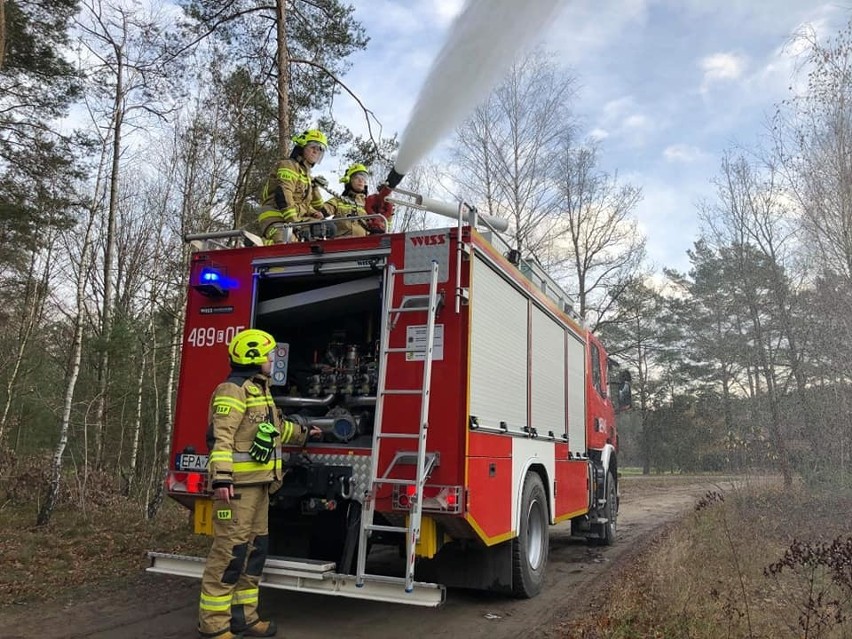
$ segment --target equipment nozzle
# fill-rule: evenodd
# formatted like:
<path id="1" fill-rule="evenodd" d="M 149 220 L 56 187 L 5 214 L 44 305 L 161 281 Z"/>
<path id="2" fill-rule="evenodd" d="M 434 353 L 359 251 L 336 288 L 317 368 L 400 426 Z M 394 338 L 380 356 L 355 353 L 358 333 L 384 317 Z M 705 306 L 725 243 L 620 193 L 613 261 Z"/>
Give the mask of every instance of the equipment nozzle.
<path id="1" fill-rule="evenodd" d="M 392 168 L 386 180 L 386 183 L 389 187 L 394 188 L 400 183 L 404 176 L 404 175 L 397 172 L 395 168 Z"/>

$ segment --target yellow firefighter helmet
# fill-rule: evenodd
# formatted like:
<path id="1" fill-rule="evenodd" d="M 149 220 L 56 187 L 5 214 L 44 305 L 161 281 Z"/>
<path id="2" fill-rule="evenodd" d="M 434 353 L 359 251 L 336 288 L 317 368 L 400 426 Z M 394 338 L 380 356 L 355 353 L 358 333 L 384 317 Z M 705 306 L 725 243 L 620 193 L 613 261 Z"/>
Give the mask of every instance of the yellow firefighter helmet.
<path id="1" fill-rule="evenodd" d="M 229 355 L 232 362 L 239 365 L 259 365 L 267 361 L 269 353 L 275 349 L 276 342 L 273 336 L 266 332 L 258 329 L 248 329 L 238 332 L 231 341 L 228 348 Z"/>
<path id="2" fill-rule="evenodd" d="M 324 150 L 328 144 L 326 135 L 317 129 L 308 129 L 299 134 L 293 136 L 292 140 L 297 146 L 302 147 L 306 146 L 309 142 L 315 142 L 321 144 Z"/>
<path id="3" fill-rule="evenodd" d="M 352 177 L 353 176 L 358 173 L 363 173 L 368 176 L 371 174 L 365 165 L 358 163 L 352 165 L 346 170 L 345 174 L 341 177 L 339 181 L 344 184 L 349 183 Z"/>

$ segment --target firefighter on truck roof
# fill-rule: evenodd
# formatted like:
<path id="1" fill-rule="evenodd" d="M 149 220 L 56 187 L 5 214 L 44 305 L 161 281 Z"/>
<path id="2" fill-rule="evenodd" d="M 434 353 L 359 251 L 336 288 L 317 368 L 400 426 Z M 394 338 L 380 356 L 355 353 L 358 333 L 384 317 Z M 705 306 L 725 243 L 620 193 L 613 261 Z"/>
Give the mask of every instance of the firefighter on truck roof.
<path id="1" fill-rule="evenodd" d="M 345 185 L 342 194 L 327 201 L 324 206 L 324 210 L 336 218 L 337 231 L 335 237 L 362 237 L 371 234 L 387 232 L 394 210 L 394 204 L 376 194 L 368 195 L 367 177 L 371 174 L 364 164 L 357 163 L 350 165 L 339 181 Z M 365 219 L 351 219 L 367 215 L 382 215 L 384 218 L 372 217 Z"/>
<path id="2" fill-rule="evenodd" d="M 345 185 L 342 194 L 332 198 L 325 203 L 325 210 L 337 219 L 336 223 L 337 229 L 336 237 L 364 237 L 370 233 L 368 223 L 373 220 L 360 220 L 356 218 L 367 215 L 365 205 L 367 190 L 367 179 L 370 174 L 366 166 L 357 163 L 350 166 L 339 180 Z"/>
<path id="3" fill-rule="evenodd" d="M 317 427 L 309 429 L 299 419 L 291 421 L 280 418 L 269 389 L 272 357 L 276 344 L 272 334 L 256 329 L 247 329 L 238 333 L 228 346 L 231 368 L 230 376 L 215 389 L 210 402 L 207 439 L 209 450 L 208 470 L 213 497 L 213 542 L 202 578 L 198 628 L 199 636 L 229 639 L 240 636 L 253 637 L 272 637 L 277 631 L 274 621 L 260 620 L 257 612 L 260 577 L 267 557 L 269 494 L 280 488 L 282 477 L 282 444 L 303 445 L 309 436 L 322 435 Z"/>
<path id="4" fill-rule="evenodd" d="M 269 244 L 285 242 L 284 224 L 323 219 L 323 199 L 318 186 L 326 181 L 321 178 L 312 179 L 311 170 L 321 161 L 327 146 L 327 139 L 324 133 L 316 129 L 309 129 L 293 137 L 294 146 L 289 157 L 280 161 L 275 171 L 268 177 L 261 194 L 261 211 L 258 218 L 264 240 Z"/>

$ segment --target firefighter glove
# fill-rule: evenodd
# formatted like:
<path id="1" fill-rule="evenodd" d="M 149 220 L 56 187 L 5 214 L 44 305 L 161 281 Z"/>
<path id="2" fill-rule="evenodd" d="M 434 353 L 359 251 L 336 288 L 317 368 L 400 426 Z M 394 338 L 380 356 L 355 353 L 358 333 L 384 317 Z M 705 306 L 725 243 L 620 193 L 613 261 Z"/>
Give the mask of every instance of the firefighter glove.
<path id="1" fill-rule="evenodd" d="M 365 220 L 368 231 L 372 234 L 383 233 L 386 231 L 386 224 L 384 220 L 380 218 L 369 218 Z"/>
<path id="2" fill-rule="evenodd" d="M 256 461 L 260 463 L 267 463 L 271 457 L 274 447 L 274 439 L 281 434 L 272 423 L 266 422 L 262 422 L 258 425 L 258 429 L 248 454 Z"/>
<path id="3" fill-rule="evenodd" d="M 328 186 L 328 181 L 325 177 L 321 176 L 315 176 L 312 181 L 313 186 L 325 188 L 329 187 Z"/>

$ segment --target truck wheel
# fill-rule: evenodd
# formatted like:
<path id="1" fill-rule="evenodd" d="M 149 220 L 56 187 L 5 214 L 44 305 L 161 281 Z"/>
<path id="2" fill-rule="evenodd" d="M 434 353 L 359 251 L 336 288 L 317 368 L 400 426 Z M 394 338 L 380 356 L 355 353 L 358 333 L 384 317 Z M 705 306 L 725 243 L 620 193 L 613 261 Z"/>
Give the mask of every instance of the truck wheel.
<path id="1" fill-rule="evenodd" d="M 614 544 L 616 539 L 618 506 L 617 499 L 617 490 L 614 476 L 610 471 L 606 478 L 606 503 L 600 515 L 606 518 L 607 522 L 601 525 L 601 534 L 599 544 L 605 546 L 610 546 Z"/>
<path id="2" fill-rule="evenodd" d="M 542 481 L 538 474 L 531 472 L 526 475 L 522 496 L 519 535 L 512 542 L 512 586 L 514 595 L 519 598 L 531 598 L 539 593 L 543 585 L 549 545 L 549 523 L 547 499 Z"/>

